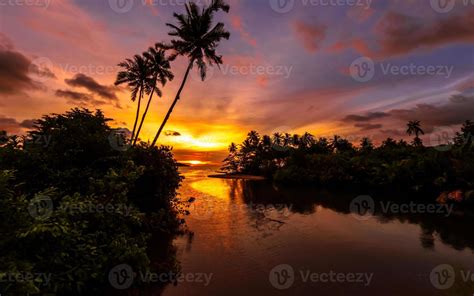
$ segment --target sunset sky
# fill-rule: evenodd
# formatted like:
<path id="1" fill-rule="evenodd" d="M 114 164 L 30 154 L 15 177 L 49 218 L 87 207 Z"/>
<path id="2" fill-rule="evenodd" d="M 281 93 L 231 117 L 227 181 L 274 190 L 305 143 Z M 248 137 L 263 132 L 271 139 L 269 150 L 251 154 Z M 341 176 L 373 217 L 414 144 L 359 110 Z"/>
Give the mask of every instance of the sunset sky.
<path id="1" fill-rule="evenodd" d="M 218 52 L 223 55 L 225 65 L 210 71 L 205 82 L 199 80 L 197 73 L 193 73 L 166 128 L 170 135 L 162 137 L 160 143 L 174 146 L 178 160 L 221 161 L 230 142 L 241 142 L 248 131 L 254 129 L 261 133 L 286 132 L 302 133 L 307 131 L 317 136 L 329 137 L 337 133 L 355 142 L 363 135 L 370 136 L 377 143 L 388 136 L 396 138 L 405 137 L 406 121 L 420 119 L 427 134 L 423 139 L 426 145 L 434 144 L 440 133 L 452 135 L 466 119 L 473 119 L 474 107 L 474 5 L 465 0 L 448 2 L 446 8 L 437 0 L 227 0 L 232 9 L 229 14 L 218 14 L 231 33 L 231 40 L 222 42 Z M 13 133 L 24 133 L 33 120 L 45 114 L 63 112 L 75 106 L 103 109 L 115 126 L 132 128 L 136 105 L 130 101 L 128 89 L 113 87 L 119 62 L 145 50 L 156 42 L 169 40 L 167 22 L 174 22 L 171 13 L 184 10 L 183 0 L 0 0 L 0 128 Z M 172 64 L 176 78 L 163 89 L 163 97 L 154 99 L 142 136 L 144 140 L 153 137 L 174 97 L 185 70 L 187 60 L 180 58 Z"/>

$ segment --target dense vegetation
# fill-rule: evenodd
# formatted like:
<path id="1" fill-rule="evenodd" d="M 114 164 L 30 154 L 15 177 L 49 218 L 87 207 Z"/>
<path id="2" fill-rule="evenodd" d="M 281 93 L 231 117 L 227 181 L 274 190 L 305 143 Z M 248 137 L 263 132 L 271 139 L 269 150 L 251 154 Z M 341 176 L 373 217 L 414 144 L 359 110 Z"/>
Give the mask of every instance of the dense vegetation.
<path id="1" fill-rule="evenodd" d="M 222 0 L 213 0 L 201 7 L 192 2 L 186 2 L 184 14 L 174 13 L 176 24 L 170 24 L 172 40 L 158 43 L 145 52 L 119 64 L 121 70 L 117 75 L 115 85 L 126 85 L 131 92 L 131 101 L 138 101 L 132 132 L 128 135 L 128 130 L 113 131 L 107 123 L 108 121 L 100 111 L 94 113 L 84 109 L 74 109 L 67 113 L 46 116 L 36 122 L 35 128 L 24 136 L 10 136 L 4 131 L 0 131 L 0 210 L 2 214 L 0 248 L 0 293 L 15 294 L 101 294 L 107 285 L 107 274 L 115 266 L 126 263 L 136 272 L 146 273 L 152 265 L 155 272 L 176 272 L 177 264 L 172 254 L 158 255 L 152 261 L 147 251 L 147 243 L 152 233 L 154 242 L 159 241 L 159 249 L 170 250 L 171 237 L 182 230 L 184 222 L 179 216 L 187 213 L 185 206 L 176 200 L 176 191 L 181 181 L 170 147 L 156 147 L 157 141 L 182 93 L 190 71 L 196 66 L 202 79 L 206 77 L 207 67 L 224 63 L 216 51 L 221 40 L 230 38 L 222 22 L 214 22 L 214 15 L 220 11 L 229 12 L 230 7 Z M 180 56 L 188 59 L 188 66 L 178 91 L 151 145 L 140 142 L 140 133 L 154 95 L 161 96 L 161 87 L 174 78 L 170 63 Z M 146 107 L 141 112 L 144 96 L 148 96 Z"/>
<path id="2" fill-rule="evenodd" d="M 277 182 L 292 184 L 309 184 L 321 186 L 355 186 L 406 191 L 429 192 L 458 191 L 458 197 L 474 187 L 474 123 L 467 120 L 450 144 L 436 147 L 425 147 L 418 135 L 423 134 L 419 121 L 409 122 L 407 132 L 416 136 L 410 144 L 403 140 L 397 141 L 389 138 L 376 148 L 368 138 L 362 139 L 360 145 L 356 147 L 346 139 L 336 136 L 331 140 L 324 138 L 317 139 L 307 132 L 303 136 L 277 133 L 271 136 L 261 136 L 255 131 L 250 132 L 241 145 L 231 144 L 228 157 L 224 161 L 223 170 L 229 173 L 237 173 L 263 175 L 272 178 Z"/>
<path id="3" fill-rule="evenodd" d="M 128 264 L 136 271 L 146 272 L 152 266 L 157 271 L 178 268 L 172 253 L 160 262 L 151 262 L 147 247 L 148 240 L 151 236 L 160 238 L 165 245 L 169 243 L 173 236 L 184 229 L 180 217 L 182 209 L 176 198 L 176 191 L 181 181 L 176 164 L 169 147 L 151 148 L 143 144 L 130 148 L 122 133 L 111 128 L 101 111 L 92 112 L 85 109 L 74 109 L 64 114 L 48 115 L 37 121 L 33 130 L 21 137 L 1 133 L 0 156 L 0 209 L 2 218 L 0 222 L 1 239 L 0 270 L 0 292 L 9 295 L 20 295 L 42 293 L 99 295 L 110 285 L 107 279 L 110 269 L 119 264 Z M 39 275 L 51 275 L 49 281 Z M 14 275 L 16 280 L 5 280 Z M 24 275 L 33 275 L 30 279 Z"/>

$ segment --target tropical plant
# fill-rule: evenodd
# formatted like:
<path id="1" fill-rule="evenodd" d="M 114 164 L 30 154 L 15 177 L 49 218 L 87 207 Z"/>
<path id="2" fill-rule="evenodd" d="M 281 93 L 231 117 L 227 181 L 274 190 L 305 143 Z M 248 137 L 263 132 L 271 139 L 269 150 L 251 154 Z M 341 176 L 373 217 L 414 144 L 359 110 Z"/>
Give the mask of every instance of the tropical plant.
<path id="1" fill-rule="evenodd" d="M 131 99 L 134 103 L 138 95 L 138 101 L 136 115 L 135 119 L 132 133 L 130 142 L 134 142 L 137 125 L 139 118 L 141 105 L 141 101 L 145 92 L 147 95 L 150 91 L 151 80 L 149 68 L 146 61 L 143 57 L 139 55 L 135 55 L 132 59 L 127 59 L 123 62 L 117 65 L 125 69 L 119 72 L 116 79 L 115 84 L 116 85 L 126 84 L 131 90 Z"/>
<path id="2" fill-rule="evenodd" d="M 421 140 L 419 137 L 420 134 L 423 135 L 425 134 L 423 130 L 421 128 L 421 123 L 419 120 L 415 120 L 413 121 L 409 121 L 407 125 L 407 134 L 410 136 L 414 134 L 415 136 L 414 141 L 413 139 L 413 144 L 415 147 L 419 147 L 423 145 Z"/>
<path id="3" fill-rule="evenodd" d="M 222 39 L 229 39 L 230 33 L 225 30 L 223 23 L 219 22 L 213 26 L 213 20 L 215 13 L 221 10 L 227 13 L 230 8 L 223 0 L 212 0 L 209 6 L 200 9 L 196 3 L 190 2 L 185 5 L 186 9 L 186 14 L 181 14 L 175 13 L 174 16 L 178 23 L 177 25 L 171 24 L 167 24 L 172 30 L 169 35 L 178 38 L 171 40 L 171 44 L 157 44 L 157 48 L 169 49 L 174 51 L 171 60 L 178 56 L 184 56 L 188 58 L 189 62 L 182 82 L 179 88 L 175 98 L 164 119 L 153 141 L 151 147 L 155 146 L 157 141 L 177 103 L 180 98 L 191 69 L 196 63 L 202 80 L 206 79 L 207 68 L 207 64 L 220 66 L 223 62 L 222 57 L 215 52 Z"/>
<path id="4" fill-rule="evenodd" d="M 152 78 L 148 80 L 147 88 L 151 90 L 150 95 L 137 132 L 133 145 L 135 145 L 138 140 L 141 130 L 149 109 L 153 96 L 155 93 L 160 97 L 162 96 L 162 92 L 157 85 L 158 81 L 163 87 L 169 81 L 173 80 L 174 76 L 170 69 L 171 69 L 170 62 L 166 56 L 164 50 L 156 48 L 150 47 L 147 52 L 144 52 L 143 55 L 145 58 L 148 69 Z"/>

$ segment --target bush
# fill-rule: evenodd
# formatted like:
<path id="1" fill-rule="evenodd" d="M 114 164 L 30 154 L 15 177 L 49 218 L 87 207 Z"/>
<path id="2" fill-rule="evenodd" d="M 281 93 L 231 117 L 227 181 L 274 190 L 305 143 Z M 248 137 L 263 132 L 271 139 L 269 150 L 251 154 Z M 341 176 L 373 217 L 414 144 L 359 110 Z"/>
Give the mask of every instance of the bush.
<path id="1" fill-rule="evenodd" d="M 174 235 L 180 232 L 182 224 L 180 205 L 176 197 L 176 191 L 182 179 L 177 170 L 177 165 L 169 148 L 165 147 L 151 149 L 145 145 L 131 148 L 123 152 L 117 150 L 108 142 L 113 130 L 107 125 L 108 121 L 100 111 L 92 112 L 85 109 L 74 109 L 64 114 L 46 116 L 36 122 L 35 128 L 21 140 L 17 137 L 7 137 L 0 147 L 0 209 L 3 218 L 0 225 L 2 231 L 0 266 L 0 278 L 22 273 L 51 275 L 50 281 L 40 277 L 34 277 L 27 280 L 0 282 L 0 291 L 10 294 L 27 294 L 54 293 L 59 295 L 100 294 L 109 286 L 107 277 L 110 269 L 119 264 L 128 264 L 136 271 L 147 272 L 151 265 L 177 267 L 174 255 L 165 256 L 166 262 L 151 262 L 147 253 L 147 242 L 152 234 L 168 238 L 162 243 L 167 246 Z"/>

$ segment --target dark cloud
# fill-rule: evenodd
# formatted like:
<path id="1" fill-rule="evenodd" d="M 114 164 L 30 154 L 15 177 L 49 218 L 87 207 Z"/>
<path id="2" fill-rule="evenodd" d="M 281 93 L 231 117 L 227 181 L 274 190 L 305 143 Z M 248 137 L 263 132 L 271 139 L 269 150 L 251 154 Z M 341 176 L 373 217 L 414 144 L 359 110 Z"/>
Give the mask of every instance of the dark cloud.
<path id="1" fill-rule="evenodd" d="M 18 128 L 19 123 L 18 123 L 16 119 L 8 117 L 6 117 L 2 115 L 0 115 L 0 130 L 4 130 L 8 131 L 14 128 Z"/>
<path id="2" fill-rule="evenodd" d="M 7 51 L 0 51 L 0 93 L 5 94 L 14 94 L 21 93 L 26 90 L 32 90 L 39 89 L 41 85 L 29 77 L 31 61 L 19 52 L 6 50 Z"/>
<path id="3" fill-rule="evenodd" d="M 354 125 L 355 127 L 360 128 L 361 131 L 365 131 L 379 129 L 383 127 L 383 125 L 381 124 L 362 123 L 361 123 L 358 123 Z"/>
<path id="4" fill-rule="evenodd" d="M 165 131 L 165 135 L 168 136 L 174 136 L 172 137 L 177 136 L 181 136 L 181 134 L 179 132 L 175 131 Z"/>
<path id="5" fill-rule="evenodd" d="M 321 42 L 325 39 L 326 35 L 326 31 L 327 27 L 323 25 L 313 24 L 309 24 L 305 22 L 301 21 L 294 21 L 293 24 L 293 29 L 295 32 L 297 37 L 307 51 L 311 53 L 315 53 L 320 47 Z"/>
<path id="6" fill-rule="evenodd" d="M 26 120 L 23 120 L 19 125 L 20 127 L 28 129 L 32 129 L 35 125 L 36 119 L 30 119 Z"/>
<path id="7" fill-rule="evenodd" d="M 102 105 L 107 104 L 107 102 L 100 100 L 95 99 L 93 95 L 88 94 L 69 90 L 57 90 L 55 94 L 59 97 L 66 98 L 69 103 L 83 105 L 87 105 L 91 106 Z"/>
<path id="8" fill-rule="evenodd" d="M 111 86 L 106 86 L 100 84 L 91 77 L 83 74 L 77 74 L 71 79 L 65 79 L 65 82 L 69 85 L 75 87 L 81 87 L 85 88 L 91 92 L 96 94 L 105 99 L 112 100 L 118 100 L 118 99 L 115 93 L 115 88 Z"/>
<path id="9" fill-rule="evenodd" d="M 384 118 L 390 116 L 389 114 L 382 112 L 370 112 L 365 115 L 348 115 L 342 120 L 346 121 L 359 122 L 363 122 L 370 121 L 374 119 L 379 119 Z"/>
<path id="10" fill-rule="evenodd" d="M 389 12 L 384 15 L 378 24 L 376 28 L 378 35 L 378 42 L 380 47 L 378 55 L 385 56 L 390 56 L 408 53 L 419 48 L 432 48 L 441 46 L 445 44 L 457 42 L 474 42 L 474 11 L 470 10 L 463 14 L 459 15 L 454 15 L 444 18 L 440 18 L 433 21 L 428 21 L 418 18 L 394 12 Z"/>
<path id="11" fill-rule="evenodd" d="M 474 97 L 461 97 L 463 98 L 457 102 L 453 102 L 451 99 L 447 104 L 442 105 L 420 104 L 411 109 L 396 109 L 389 112 L 393 118 L 397 119 L 404 122 L 408 122 L 410 120 L 420 120 L 425 131 L 429 133 L 436 127 L 448 126 L 461 124 L 466 120 L 474 120 Z"/>
<path id="12" fill-rule="evenodd" d="M 23 120 L 22 122 L 18 122 L 15 118 L 8 117 L 1 115 L 0 116 L 0 130 L 4 130 L 10 133 L 15 133 L 19 132 L 22 128 L 26 129 L 30 129 L 33 127 L 35 120 L 33 119 Z"/>
<path id="13" fill-rule="evenodd" d="M 12 43 L 7 36 L 0 34 L 0 94 L 23 94 L 24 91 L 29 90 L 37 90 L 42 88 L 42 84 L 39 82 L 34 80 L 34 76 L 38 76 L 42 78 L 55 78 L 54 73 L 47 67 L 38 65 L 21 53 L 15 50 Z"/>

